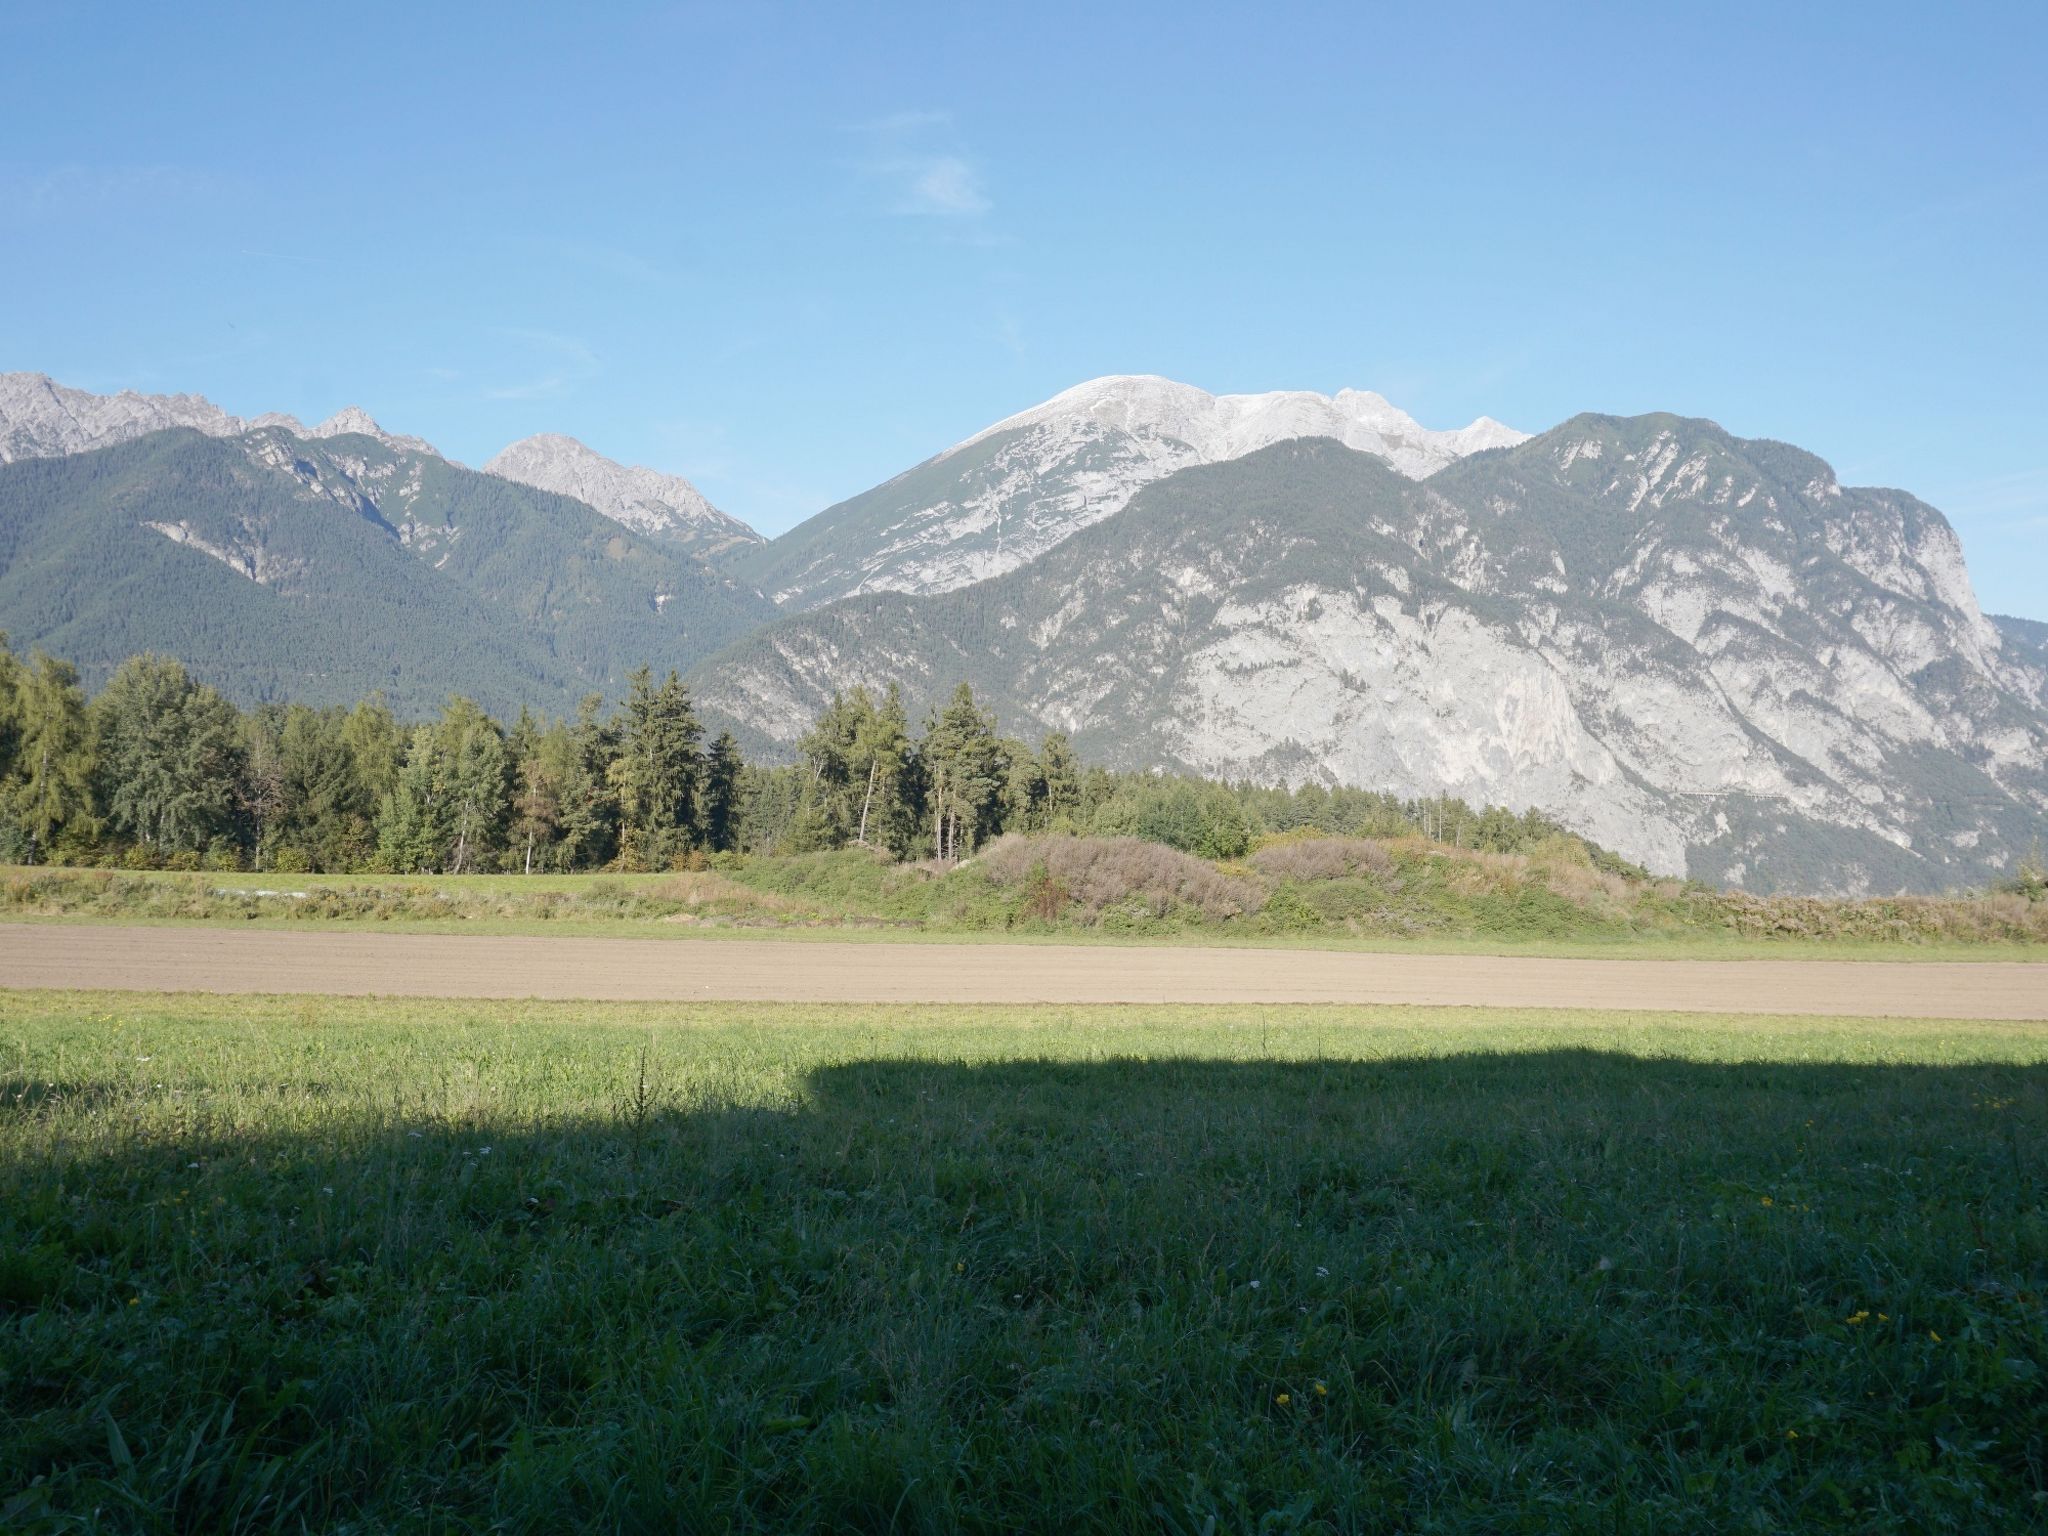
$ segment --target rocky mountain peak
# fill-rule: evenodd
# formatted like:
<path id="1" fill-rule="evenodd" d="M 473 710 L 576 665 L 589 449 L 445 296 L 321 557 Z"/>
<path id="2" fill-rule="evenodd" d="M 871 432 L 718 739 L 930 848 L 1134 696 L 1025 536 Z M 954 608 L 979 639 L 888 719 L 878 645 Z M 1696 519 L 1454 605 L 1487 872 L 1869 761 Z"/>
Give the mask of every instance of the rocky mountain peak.
<path id="1" fill-rule="evenodd" d="M 483 465 L 486 473 L 574 498 L 637 532 L 678 543 L 707 558 L 763 541 L 753 528 L 717 508 L 686 479 L 641 466 L 625 466 L 596 452 L 573 437 L 544 432 L 511 444 Z"/>
<path id="2" fill-rule="evenodd" d="M 350 405 L 344 407 L 311 429 L 300 427 L 288 417 L 281 418 L 288 431 L 296 427 L 295 435 L 313 439 L 326 439 L 354 435 L 370 437 L 394 449 L 438 455 L 432 445 L 417 437 L 388 433 L 360 406 Z"/>
<path id="3" fill-rule="evenodd" d="M 310 430 L 292 415 L 272 412 L 245 421 L 197 394 L 149 395 L 126 389 L 107 396 L 66 387 L 39 373 L 0 373 L 0 463 L 85 452 L 171 428 L 188 428 L 212 437 L 231 437 L 258 430 L 279 429 L 297 437 L 322 439 L 355 434 L 368 435 L 397 450 L 435 454 L 433 447 L 420 438 L 385 433 L 361 407 L 349 406 Z"/>
<path id="4" fill-rule="evenodd" d="M 1528 436 L 1485 417 L 1452 432 L 1427 429 L 1377 393 L 1349 388 L 1331 397 L 1305 390 L 1221 396 L 1157 375 L 1114 375 L 1090 380 L 985 428 L 903 476 L 827 511 L 740 565 L 743 571 L 784 606 L 807 607 L 862 591 L 944 592 L 1008 572 L 1122 509 L 1139 489 L 1191 466 L 1227 462 L 1281 442 L 1324 437 L 1379 458 L 1410 479 L 1422 479 L 1478 451 L 1523 443 Z"/>

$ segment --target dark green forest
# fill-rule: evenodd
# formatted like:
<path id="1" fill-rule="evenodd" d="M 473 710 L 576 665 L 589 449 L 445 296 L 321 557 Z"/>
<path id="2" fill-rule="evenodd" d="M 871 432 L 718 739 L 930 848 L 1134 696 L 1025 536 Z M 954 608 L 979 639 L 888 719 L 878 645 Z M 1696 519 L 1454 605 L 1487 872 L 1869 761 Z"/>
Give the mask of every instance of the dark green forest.
<path id="1" fill-rule="evenodd" d="M 1211 859 L 1239 858 L 1266 834 L 1303 830 L 1354 836 L 1424 835 L 1461 847 L 1511 852 L 1571 834 L 1544 815 L 1312 785 L 1293 790 L 1109 769 L 1082 762 L 1065 736 L 1051 733 L 1035 744 L 1010 736 L 963 682 L 945 705 L 914 721 L 894 689 L 879 698 L 860 688 L 834 697 L 801 740 L 796 763 L 747 762 L 731 734 L 708 735 L 678 674 L 636 670 L 620 700 L 587 696 L 572 717 L 496 719 L 472 699 L 452 696 L 434 718 L 404 719 L 377 693 L 346 707 L 272 703 L 243 711 L 170 657 L 131 656 L 89 697 L 73 664 L 38 651 L 20 658 L 0 639 L 0 858 L 19 863 L 296 872 L 470 873 L 688 869 L 725 856 L 812 852 L 859 845 L 905 860 L 960 861 L 1005 832 L 1133 836 Z M 1614 855 L 1588 848 L 1596 864 L 1626 872 Z"/>

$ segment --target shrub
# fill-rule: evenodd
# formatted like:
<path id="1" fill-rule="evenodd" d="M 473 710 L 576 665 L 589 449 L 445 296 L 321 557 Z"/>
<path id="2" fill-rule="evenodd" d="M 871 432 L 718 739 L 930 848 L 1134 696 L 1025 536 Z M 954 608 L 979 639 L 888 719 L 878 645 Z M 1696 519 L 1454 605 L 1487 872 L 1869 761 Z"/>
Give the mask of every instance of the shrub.
<path id="1" fill-rule="evenodd" d="M 1315 838 L 1289 837 L 1264 844 L 1252 855 L 1251 864 L 1260 874 L 1274 880 L 1311 881 L 1390 873 L 1394 867 L 1394 859 L 1384 844 L 1370 839 L 1337 837 Z"/>
<path id="2" fill-rule="evenodd" d="M 1158 920 L 1180 913 L 1210 921 L 1225 921 L 1258 910 L 1265 896 L 1257 880 L 1220 871 L 1212 864 L 1164 845 L 1135 838 L 1024 837 L 1010 834 L 990 846 L 977 862 L 987 879 L 1006 888 L 1027 888 L 1037 881 L 1051 881 L 1065 892 L 1081 922 L 1098 923 L 1110 909 L 1134 907 Z"/>

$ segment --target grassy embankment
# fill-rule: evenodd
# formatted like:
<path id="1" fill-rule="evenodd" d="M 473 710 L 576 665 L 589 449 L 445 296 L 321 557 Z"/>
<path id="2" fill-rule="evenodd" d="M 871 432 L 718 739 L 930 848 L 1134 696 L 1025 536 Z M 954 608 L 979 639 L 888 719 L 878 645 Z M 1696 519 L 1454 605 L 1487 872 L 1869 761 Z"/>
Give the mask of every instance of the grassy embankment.
<path id="1" fill-rule="evenodd" d="M 355 1529 L 1157 1530 L 2014 1530 L 2048 1518 L 2048 1222 L 2041 1132 L 2048 1127 L 2048 1032 L 2020 1026 L 1343 1009 L 916 1010 L 390 1003 L 0 993 L 0 1527 L 10 1531 Z"/>
<path id="2" fill-rule="evenodd" d="M 1272 842 L 1238 863 L 1209 863 L 1152 843 L 1075 839 L 1007 839 L 955 869 L 899 864 L 859 851 L 732 861 L 721 868 L 682 874 L 434 877 L 178 874 L 14 869 L 0 876 L 0 920 L 307 922 L 406 926 L 440 931 L 597 932 L 671 936 L 742 930 L 754 936 L 1159 940 L 1573 953 L 1603 952 L 2029 958 L 2048 953 L 2048 903 L 2013 895 L 1838 900 L 1756 897 L 1596 870 L 1573 842 L 1534 854 L 1483 854 L 1408 840 L 1313 839 Z"/>

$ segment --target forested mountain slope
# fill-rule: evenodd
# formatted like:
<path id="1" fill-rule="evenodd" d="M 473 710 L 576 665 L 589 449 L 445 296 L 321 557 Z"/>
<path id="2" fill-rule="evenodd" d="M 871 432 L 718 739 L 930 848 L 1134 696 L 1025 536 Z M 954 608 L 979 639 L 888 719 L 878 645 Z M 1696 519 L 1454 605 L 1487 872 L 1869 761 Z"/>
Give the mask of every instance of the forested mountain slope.
<path id="1" fill-rule="evenodd" d="M 1521 445 L 1469 456 L 1419 483 L 1330 440 L 1286 442 L 1230 462 L 1187 469 L 1137 492 L 1127 507 L 1002 577 L 943 594 L 870 593 L 780 621 L 703 666 L 695 678 L 706 707 L 787 743 L 834 687 L 899 683 L 918 704 L 965 676 L 1014 723 L 1062 728 L 1105 760 L 1292 781 L 1310 778 L 1539 808 L 1651 867 L 1751 886 L 1870 890 L 1972 884 L 2001 874 L 2043 833 L 2048 791 L 2042 663 L 1978 613 L 1953 532 L 1936 511 L 1899 492 L 1842 488 L 1823 461 L 1781 444 L 1739 440 L 1704 420 L 1583 416 Z"/>
<path id="2" fill-rule="evenodd" d="M 684 667 L 762 621 L 769 605 L 680 550 L 633 533 L 578 501 L 466 469 L 388 439 L 345 434 L 313 442 L 274 427 L 221 438 L 177 428 L 95 451 L 0 465 L 0 626 L 22 650 L 35 645 L 76 660 L 91 681 L 134 651 L 167 651 L 239 701 L 343 702 L 380 687 L 401 710 L 424 710 L 460 690 L 507 714 L 526 704 L 565 712 L 584 691 L 612 690 L 633 666 Z"/>

